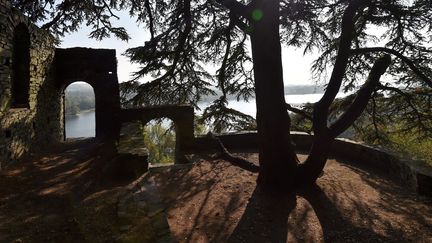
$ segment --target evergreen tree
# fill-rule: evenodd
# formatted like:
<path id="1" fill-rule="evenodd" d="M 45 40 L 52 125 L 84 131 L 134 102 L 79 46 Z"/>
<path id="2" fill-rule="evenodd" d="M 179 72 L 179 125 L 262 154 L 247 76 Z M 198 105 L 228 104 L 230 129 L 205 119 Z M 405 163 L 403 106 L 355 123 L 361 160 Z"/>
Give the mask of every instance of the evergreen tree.
<path id="1" fill-rule="evenodd" d="M 301 183 L 313 183 L 321 173 L 326 161 L 331 143 L 336 136 L 352 125 L 369 104 L 381 94 L 393 93 L 402 97 L 409 107 L 403 115 L 415 112 L 414 122 L 419 126 L 422 119 L 429 119 L 432 83 L 431 78 L 432 50 L 430 46 L 432 25 L 432 3 L 428 0 L 401 1 L 397 0 L 253 0 L 249 1 L 239 0 L 106 0 L 86 1 L 64 0 L 55 5 L 54 0 L 26 1 L 11 1 L 19 8 L 29 14 L 33 20 L 46 21 L 43 26 L 57 35 L 76 30 L 81 23 L 87 23 L 94 27 L 90 37 L 102 38 L 112 34 L 123 39 L 129 39 L 123 28 L 113 27 L 110 20 L 116 17 L 114 10 L 125 9 L 149 30 L 150 38 L 144 45 L 126 51 L 131 60 L 142 65 L 132 81 L 122 85 L 134 95 L 127 99 L 130 105 L 137 106 L 171 103 L 190 103 L 196 105 L 202 96 L 213 93 L 213 84 L 222 91 L 222 96 L 204 111 L 203 118 L 219 124 L 250 124 L 251 118 L 236 111 L 227 109 L 227 95 L 235 95 L 240 99 L 247 99 L 255 94 L 257 109 L 257 126 L 260 143 L 260 166 L 259 183 L 265 185 L 269 184 L 284 187 Z M 316 78 L 328 84 L 325 93 L 321 100 L 314 104 L 311 113 L 293 108 L 285 103 L 281 59 L 281 42 L 287 45 L 304 48 L 305 53 L 318 50 L 321 54 L 312 67 Z M 290 136 L 290 119 L 287 110 L 299 113 L 312 121 L 314 143 L 306 163 L 299 164 Z M 331 113 L 331 106 L 337 94 L 342 89 L 355 92 L 350 101 L 339 112 Z M 411 97 L 418 88 L 430 102 L 422 104 L 420 108 L 410 103 Z M 209 74 L 203 67 L 207 64 L 219 65 L 216 75 Z M 153 80 L 143 84 L 136 81 L 149 74 L 154 76 Z M 388 74 L 384 80 L 379 82 L 384 72 Z M 249 42 L 251 47 L 251 56 L 247 50 Z"/>

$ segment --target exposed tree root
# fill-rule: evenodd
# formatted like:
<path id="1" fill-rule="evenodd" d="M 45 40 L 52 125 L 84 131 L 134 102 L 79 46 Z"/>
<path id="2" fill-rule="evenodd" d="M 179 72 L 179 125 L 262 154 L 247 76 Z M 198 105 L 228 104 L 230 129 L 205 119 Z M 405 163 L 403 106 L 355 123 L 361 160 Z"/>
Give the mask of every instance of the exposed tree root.
<path id="1" fill-rule="evenodd" d="M 258 173 L 259 171 L 259 166 L 256 165 L 251 162 L 240 156 L 236 156 L 230 153 L 227 149 L 223 144 L 221 140 L 213 134 L 209 132 L 207 135 L 207 137 L 216 141 L 219 147 L 220 153 L 217 157 L 225 160 L 229 162 L 233 165 L 241 168 L 254 173 Z"/>

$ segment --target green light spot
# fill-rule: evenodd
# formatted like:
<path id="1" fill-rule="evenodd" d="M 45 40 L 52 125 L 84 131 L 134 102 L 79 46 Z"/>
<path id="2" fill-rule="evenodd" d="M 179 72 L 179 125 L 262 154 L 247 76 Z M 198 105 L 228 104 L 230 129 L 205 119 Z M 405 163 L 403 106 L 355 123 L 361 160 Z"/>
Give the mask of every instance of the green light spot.
<path id="1" fill-rule="evenodd" d="M 252 11 L 252 19 L 255 21 L 259 21 L 261 20 L 263 16 L 263 12 L 259 9 L 256 9 Z"/>

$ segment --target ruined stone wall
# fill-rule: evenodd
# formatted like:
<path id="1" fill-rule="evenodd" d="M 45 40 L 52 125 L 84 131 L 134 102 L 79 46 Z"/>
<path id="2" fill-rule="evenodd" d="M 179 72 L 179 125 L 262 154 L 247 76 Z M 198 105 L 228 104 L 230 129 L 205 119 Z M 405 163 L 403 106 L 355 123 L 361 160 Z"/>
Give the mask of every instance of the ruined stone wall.
<path id="1" fill-rule="evenodd" d="M 7 164 L 18 160 L 30 152 L 39 150 L 51 143 L 60 139 L 62 128 L 60 117 L 62 105 L 59 92 L 54 83 L 52 66 L 55 50 L 55 39 L 47 32 L 39 29 L 17 10 L 11 7 L 9 2 L 5 0 L 0 0 L 0 168 Z M 28 93 L 25 104 L 13 105 L 13 84 L 20 75 L 15 74 L 18 72 L 16 60 L 16 38 L 17 26 L 21 27 L 28 31 L 29 43 L 29 58 L 27 71 L 28 81 L 27 87 Z"/>
<path id="2" fill-rule="evenodd" d="M 117 138 L 120 131 L 119 117 L 120 109 L 119 86 L 117 74 L 117 67 L 116 50 L 110 49 L 97 49 L 77 47 L 64 49 L 56 48 L 54 65 L 56 70 L 55 74 L 57 87 L 63 92 L 66 87 L 72 83 L 78 81 L 84 81 L 93 87 L 95 98 L 96 138 L 101 139 L 109 139 L 114 140 Z"/>
<path id="3" fill-rule="evenodd" d="M 120 123 L 126 123 L 136 121 L 140 121 L 144 126 L 151 120 L 159 118 L 167 118 L 172 120 L 175 125 L 176 138 L 175 159 L 175 163 L 178 164 L 188 163 L 190 161 L 185 156 L 185 152 L 191 150 L 195 140 L 194 137 L 194 110 L 192 106 L 188 105 L 166 105 L 162 106 L 158 106 L 135 109 L 125 109 L 121 110 Z"/>

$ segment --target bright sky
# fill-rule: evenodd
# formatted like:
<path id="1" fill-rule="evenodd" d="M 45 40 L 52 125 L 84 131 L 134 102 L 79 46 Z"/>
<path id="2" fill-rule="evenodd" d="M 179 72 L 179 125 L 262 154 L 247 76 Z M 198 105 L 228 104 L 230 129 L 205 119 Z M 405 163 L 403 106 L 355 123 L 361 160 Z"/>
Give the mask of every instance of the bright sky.
<path id="1" fill-rule="evenodd" d="M 116 26 L 124 26 L 127 30 L 131 38 L 128 43 L 114 38 L 110 38 L 99 41 L 88 38 L 88 35 L 92 30 L 84 25 L 80 31 L 71 34 L 64 37 L 60 46 L 61 48 L 82 47 L 115 49 L 117 49 L 118 69 L 118 77 L 120 82 L 128 81 L 132 73 L 137 70 L 139 66 L 129 62 L 128 58 L 122 55 L 128 48 L 139 46 L 149 39 L 149 35 L 143 26 L 137 26 L 135 20 L 130 18 L 128 14 L 123 12 L 119 14 L 120 20 L 116 22 Z M 292 84 L 313 84 L 310 72 L 310 65 L 313 60 L 311 56 L 303 56 L 302 50 L 298 49 L 297 50 L 293 49 L 284 48 L 282 55 L 283 59 L 284 77 L 285 85 Z"/>

